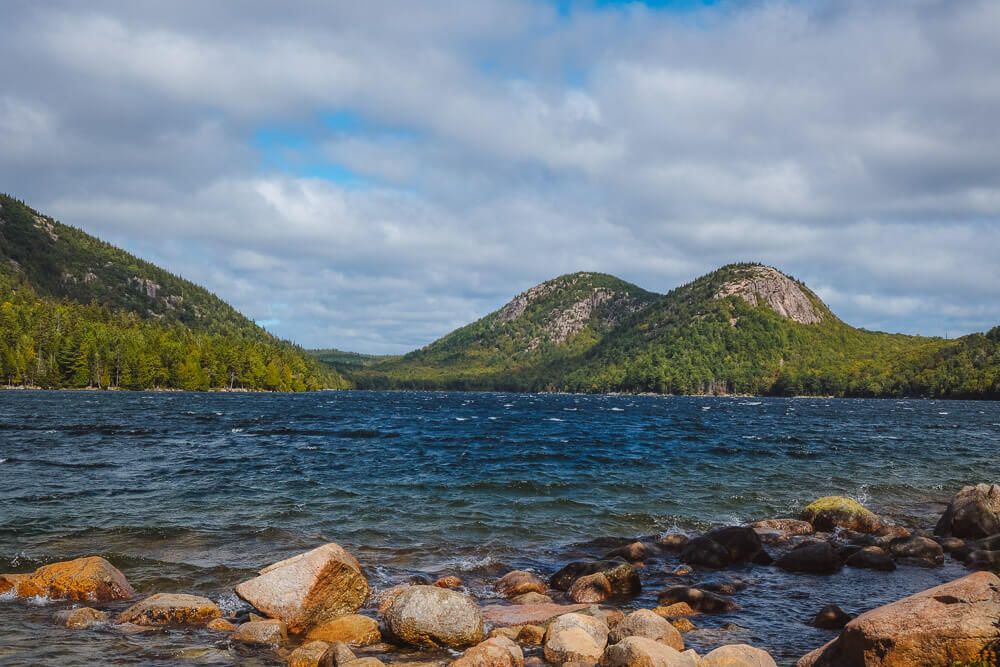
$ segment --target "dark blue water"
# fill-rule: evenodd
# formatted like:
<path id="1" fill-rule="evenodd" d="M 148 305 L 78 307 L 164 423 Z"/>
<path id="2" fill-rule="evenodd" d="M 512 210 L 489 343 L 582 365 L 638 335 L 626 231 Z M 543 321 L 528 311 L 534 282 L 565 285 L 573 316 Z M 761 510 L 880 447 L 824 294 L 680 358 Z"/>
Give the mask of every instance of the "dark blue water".
<path id="1" fill-rule="evenodd" d="M 360 558 L 376 590 L 416 575 L 459 574 L 472 593 L 487 601 L 492 580 L 513 567 L 530 567 L 546 575 L 573 556 L 598 556 L 622 539 L 793 514 L 818 495 L 843 494 L 856 497 L 890 520 L 912 527 L 931 527 L 950 494 L 963 484 L 995 480 L 1000 409 L 997 403 L 867 400 L 628 397 L 465 393 L 168 394 L 8 392 L 0 393 L 0 571 L 29 571 L 44 562 L 101 553 L 121 568 L 139 592 L 180 591 L 206 594 L 231 609 L 240 607 L 230 588 L 256 568 L 327 541 L 338 541 Z M 849 571 L 827 578 L 789 575 L 761 566 L 737 572 L 754 583 L 738 596 L 741 612 L 696 621 L 703 629 L 685 637 L 697 649 L 744 640 L 769 649 L 784 665 L 832 636 L 801 622 L 829 601 L 858 612 L 963 574 L 965 569 L 951 561 L 937 570 L 903 567 L 894 574 Z M 273 654 L 233 648 L 213 634 L 196 632 L 125 638 L 101 632 L 72 632 L 54 627 L 50 616 L 61 605 L 0 600 L 0 664 L 282 664 Z M 642 570 L 647 593 L 631 605 L 652 606 L 675 562 L 667 558 Z M 745 630 L 714 630 L 728 621 Z"/>

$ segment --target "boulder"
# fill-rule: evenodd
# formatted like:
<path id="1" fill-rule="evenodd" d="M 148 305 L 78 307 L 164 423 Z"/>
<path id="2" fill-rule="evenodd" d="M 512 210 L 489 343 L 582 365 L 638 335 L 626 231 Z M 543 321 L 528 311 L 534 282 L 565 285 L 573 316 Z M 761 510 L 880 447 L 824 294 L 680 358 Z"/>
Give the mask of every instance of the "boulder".
<path id="1" fill-rule="evenodd" d="M 879 530 L 881 523 L 876 515 L 864 507 L 856 500 L 840 496 L 827 496 L 819 499 L 808 505 L 802 512 L 802 518 L 811 523 L 817 531 L 831 531 L 837 528 L 848 529 L 863 533 L 873 533 Z"/>
<path id="2" fill-rule="evenodd" d="M 657 543 L 662 547 L 671 551 L 679 551 L 685 547 L 690 538 L 686 535 L 679 533 L 669 533 L 658 539 Z"/>
<path id="3" fill-rule="evenodd" d="M 288 662 L 288 667 L 333 667 L 333 651 L 331 645 L 321 641 L 310 641 L 298 647 L 289 655 Z"/>
<path id="4" fill-rule="evenodd" d="M 540 594 L 536 592 L 528 592 L 516 596 L 510 599 L 510 603 L 517 605 L 551 604 L 554 600 L 547 595 Z"/>
<path id="5" fill-rule="evenodd" d="M 429 586 L 411 586 L 399 594 L 385 614 L 386 626 L 393 636 L 404 643 L 420 647 L 433 648 L 445 647 L 462 648 L 482 642 L 484 618 L 481 610 L 471 597 L 455 591 Z"/>
<path id="6" fill-rule="evenodd" d="M 906 667 L 919 665 L 923 667 L 948 667 L 961 664 L 976 665 L 995 664 L 984 661 L 987 652 L 993 650 L 1000 638 L 1000 578 L 991 573 L 978 572 L 862 614 L 850 621 L 837 638 L 799 660 L 798 667 Z"/>
<path id="7" fill-rule="evenodd" d="M 60 611 L 55 614 L 57 622 L 66 627 L 72 629 L 84 629 L 89 628 L 95 625 L 100 625 L 106 623 L 108 619 L 108 614 L 102 611 L 87 607 L 74 608 L 74 609 Z"/>
<path id="8" fill-rule="evenodd" d="M 888 551 L 894 557 L 910 563 L 927 567 L 935 567 L 944 564 L 944 552 L 941 546 L 933 540 L 923 536 L 911 535 L 913 536 L 896 538 L 889 542 Z"/>
<path id="9" fill-rule="evenodd" d="M 699 663 L 698 667 L 777 667 L 776 662 L 767 652 L 746 644 L 732 644 L 719 647 L 705 655 Z"/>
<path id="10" fill-rule="evenodd" d="M 600 660 L 601 667 L 698 667 L 698 662 L 691 654 L 685 654 L 666 644 L 644 637 L 628 637 L 615 644 L 608 646 Z"/>
<path id="11" fill-rule="evenodd" d="M 117 621 L 122 624 L 130 623 L 139 626 L 162 626 L 205 625 L 211 621 L 222 616 L 221 611 L 215 603 L 204 597 L 185 594 L 174 594 L 158 593 L 144 599 L 128 608 L 119 614 Z"/>
<path id="12" fill-rule="evenodd" d="M 636 541 L 613 550 L 607 553 L 603 559 L 610 560 L 616 558 L 620 558 L 631 563 L 641 563 L 649 559 L 653 554 L 652 549 L 647 545 L 639 541 Z"/>
<path id="13" fill-rule="evenodd" d="M 441 577 L 434 581 L 432 585 L 442 588 L 453 589 L 460 589 L 463 585 L 461 578 L 453 575 L 449 575 Z"/>
<path id="14" fill-rule="evenodd" d="M 613 596 L 611 583 L 606 575 L 601 572 L 583 576 L 574 581 L 567 594 L 574 603 L 589 603 L 593 604 L 602 602 Z"/>
<path id="15" fill-rule="evenodd" d="M 548 626 L 545 636 L 543 650 L 545 659 L 552 664 L 561 665 L 568 662 L 596 663 L 601 657 L 607 644 L 609 632 L 607 625 L 602 621 L 593 617 L 575 613 L 570 613 L 559 617 Z"/>
<path id="16" fill-rule="evenodd" d="M 513 571 L 508 573 L 498 580 L 495 585 L 495 590 L 505 597 L 511 598 L 530 593 L 545 594 L 547 590 L 547 585 L 543 580 L 533 573 L 526 571 Z"/>
<path id="17" fill-rule="evenodd" d="M 501 627 L 518 626 L 528 624 L 546 625 L 551 620 L 564 614 L 576 612 L 586 609 L 589 605 L 583 604 L 562 605 L 549 603 L 550 604 L 508 605 L 488 605 L 482 609 L 484 620 L 492 626 Z"/>
<path id="18" fill-rule="evenodd" d="M 753 528 L 746 526 L 731 526 L 710 531 L 706 537 L 728 549 L 730 561 L 734 563 L 750 562 L 761 565 L 768 565 L 774 561 L 765 550 L 762 542 L 759 536 Z"/>
<path id="19" fill-rule="evenodd" d="M 814 574 L 833 574 L 841 568 L 842 562 L 833 547 L 828 542 L 816 542 L 800 545 L 782 555 L 775 561 L 778 567 L 787 571 Z"/>
<path id="20" fill-rule="evenodd" d="M 239 625 L 229 638 L 233 641 L 248 644 L 256 645 L 279 646 L 287 641 L 287 627 L 283 621 L 276 619 L 250 621 Z"/>
<path id="21" fill-rule="evenodd" d="M 451 663 L 451 667 L 524 667 L 524 657 L 521 648 L 512 640 L 502 637 L 495 637 L 486 640 L 466 650 L 463 655 Z"/>
<path id="22" fill-rule="evenodd" d="M 697 588 L 681 586 L 674 586 L 661 592 L 658 597 L 658 602 L 665 606 L 677 603 L 685 603 L 692 609 L 699 612 L 712 614 L 717 613 L 726 613 L 738 609 L 738 605 L 731 599 L 709 592 L 701 590 Z"/>
<path id="23" fill-rule="evenodd" d="M 934 534 L 943 537 L 954 537 L 970 539 L 977 539 L 1000 533 L 1000 484 L 979 484 L 964 487 L 954 496 L 934 529 Z"/>
<path id="24" fill-rule="evenodd" d="M 217 632 L 230 633 L 234 631 L 237 626 L 223 618 L 216 618 L 205 625 L 206 629 Z"/>
<path id="25" fill-rule="evenodd" d="M 585 612 L 592 616 L 601 620 L 611 629 L 615 628 L 618 624 L 625 620 L 626 616 L 624 612 L 619 609 L 613 608 L 605 608 L 593 606 Z"/>
<path id="26" fill-rule="evenodd" d="M 684 651 L 684 643 L 679 631 L 665 619 L 649 609 L 640 609 L 627 615 L 624 620 L 611 629 L 609 637 L 609 643 L 618 643 L 628 637 L 644 637 L 667 645 L 678 651 Z"/>
<path id="27" fill-rule="evenodd" d="M 0 575 L 0 593 L 12 592 L 18 597 L 43 597 L 56 600 L 92 601 L 101 602 L 130 599 L 136 595 L 123 573 L 99 555 L 43 565 L 30 574 Z"/>
<path id="28" fill-rule="evenodd" d="M 400 584 L 383 590 L 376 595 L 375 601 L 379 615 L 384 615 L 392 605 L 398 595 L 412 586 L 414 584 Z"/>
<path id="29" fill-rule="evenodd" d="M 816 615 L 813 619 L 811 624 L 815 627 L 823 629 L 842 629 L 853 617 L 836 605 L 831 604 L 823 607 Z"/>
<path id="30" fill-rule="evenodd" d="M 850 567 L 883 571 L 892 571 L 896 569 L 896 563 L 881 547 L 875 546 L 871 546 L 858 549 L 847 558 L 845 564 Z"/>
<path id="31" fill-rule="evenodd" d="M 380 642 L 381 638 L 378 622 L 371 618 L 356 614 L 351 614 L 318 624 L 310 629 L 306 635 L 306 640 L 321 640 L 329 643 L 340 642 L 353 646 L 368 646 Z"/>
<path id="32" fill-rule="evenodd" d="M 707 537 L 703 536 L 691 539 L 681 551 L 680 557 L 683 562 L 692 565 L 717 569 L 729 566 L 731 562 L 730 551 L 724 546 Z"/>
<path id="33" fill-rule="evenodd" d="M 567 591 L 577 579 L 584 576 L 597 573 L 602 573 L 608 578 L 615 596 L 635 596 L 641 591 L 641 583 L 638 575 L 631 564 L 616 560 L 605 560 L 603 561 L 580 561 L 569 563 L 552 576 L 549 583 L 551 588 L 562 591 Z"/>
<path id="34" fill-rule="evenodd" d="M 300 633 L 322 622 L 353 613 L 363 604 L 369 593 L 369 585 L 357 560 L 337 544 L 329 543 L 305 553 L 273 564 L 261 570 L 259 576 L 240 584 L 236 588 L 237 595 L 268 616 L 284 621 L 291 632 Z"/>

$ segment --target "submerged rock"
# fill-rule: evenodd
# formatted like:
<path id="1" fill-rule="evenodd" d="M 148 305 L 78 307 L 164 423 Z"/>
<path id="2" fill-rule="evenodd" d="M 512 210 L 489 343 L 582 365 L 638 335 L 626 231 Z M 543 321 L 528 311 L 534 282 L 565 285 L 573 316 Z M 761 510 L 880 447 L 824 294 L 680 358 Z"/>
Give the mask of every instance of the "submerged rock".
<path id="1" fill-rule="evenodd" d="M 337 544 L 329 543 L 310 551 L 273 564 L 261 570 L 260 575 L 236 586 L 236 594 L 268 616 L 286 622 L 289 632 L 300 633 L 319 623 L 355 612 L 363 604 L 369 593 L 369 585 L 357 560 Z"/>
<path id="2" fill-rule="evenodd" d="M 612 586 L 607 576 L 602 572 L 583 576 L 574 581 L 568 592 L 570 599 L 577 603 L 600 603 L 613 596 Z"/>
<path id="3" fill-rule="evenodd" d="M 669 533 L 659 538 L 657 542 L 660 546 L 671 551 L 679 551 L 683 549 L 691 539 L 688 536 L 680 533 Z"/>
<path id="4" fill-rule="evenodd" d="M 943 537 L 954 537 L 972 539 L 977 539 L 1000 533 L 1000 484 L 982 484 L 963 487 L 952 499 L 934 529 L 934 534 Z"/>
<path id="5" fill-rule="evenodd" d="M 858 549 L 846 559 L 845 564 L 850 567 L 883 571 L 892 571 L 896 569 L 896 563 L 881 547 L 875 546 L 871 546 Z"/>
<path id="6" fill-rule="evenodd" d="M 803 544 L 780 556 L 776 562 L 778 567 L 787 571 L 815 574 L 832 574 L 839 570 L 843 564 L 834 548 L 827 542 L 817 542 L 809 544 Z"/>
<path id="7" fill-rule="evenodd" d="M 482 642 L 484 619 L 481 610 L 471 597 L 455 591 L 429 586 L 412 586 L 400 593 L 385 614 L 386 625 L 393 636 L 404 643 L 420 647 L 433 648 L 445 647 L 462 648 Z M 521 610 L 525 607 L 514 607 Z"/>
<path id="8" fill-rule="evenodd" d="M 581 662 L 587 664 L 595 664 L 601 657 L 608 642 L 609 629 L 603 621 L 593 617 L 575 613 L 570 613 L 559 617 L 551 623 L 547 629 L 544 642 L 544 657 L 548 662 L 559 665 L 569 662 Z"/>
<path id="9" fill-rule="evenodd" d="M 247 644 L 277 646 L 287 641 L 287 628 L 285 623 L 277 619 L 267 619 L 247 622 L 238 626 L 231 636 L 231 640 Z"/>
<path id="10" fill-rule="evenodd" d="M 581 577 L 602 572 L 609 581 L 615 596 L 633 596 L 641 592 L 641 585 L 640 578 L 631 564 L 616 560 L 604 561 L 579 561 L 567 564 L 552 576 L 549 583 L 552 588 L 563 591 L 568 591 L 574 582 Z"/>
<path id="11" fill-rule="evenodd" d="M 746 644 L 732 644 L 717 648 L 705 655 L 698 664 L 698 667 L 777 667 L 776 662 L 766 651 Z"/>
<path id="12" fill-rule="evenodd" d="M 108 613 L 87 607 L 80 607 L 73 609 L 60 611 L 56 613 L 56 618 L 57 622 L 66 627 L 72 629 L 84 629 L 89 628 L 95 625 L 100 625 L 106 623 L 108 619 Z"/>
<path id="13" fill-rule="evenodd" d="M 509 572 L 498 580 L 495 585 L 495 590 L 505 597 L 511 598 L 530 593 L 543 594 L 547 592 L 547 585 L 543 580 L 533 573 L 526 571 L 521 570 Z"/>
<path id="14" fill-rule="evenodd" d="M 627 615 L 624 620 L 611 629 L 609 636 L 609 642 L 613 644 L 623 641 L 626 637 L 644 637 L 667 645 L 679 651 L 684 651 L 684 643 L 679 631 L 666 620 L 651 610 L 641 609 Z"/>
<path id="15" fill-rule="evenodd" d="M 914 536 L 896 538 L 889 542 L 888 547 L 889 553 L 896 558 L 910 563 L 927 567 L 934 567 L 942 565 L 944 561 L 944 551 L 938 543 L 931 539 L 924 537 L 913 535 Z"/>
<path id="16" fill-rule="evenodd" d="M 41 567 L 29 574 L 0 574 L 0 594 L 11 592 L 18 597 L 44 597 L 55 600 L 93 601 L 100 602 L 129 599 L 135 596 L 135 592 L 122 573 L 103 557 L 93 556 L 53 563 Z"/>
<path id="17" fill-rule="evenodd" d="M 842 629 L 853 617 L 836 605 L 831 604 L 823 607 L 812 620 L 812 626 L 823 629 Z"/>
<path id="18" fill-rule="evenodd" d="M 502 637 L 495 637 L 486 640 L 466 650 L 463 655 L 451 663 L 451 667 L 524 667 L 524 657 L 521 648 L 512 640 Z"/>
<path id="19" fill-rule="evenodd" d="M 690 653 L 683 653 L 668 645 L 648 638 L 633 636 L 607 647 L 600 660 L 601 667 L 698 667 L 699 663 L 695 656 Z"/>
<path id="20" fill-rule="evenodd" d="M 637 541 L 610 551 L 603 558 L 607 560 L 617 558 L 621 558 L 631 563 L 641 563 L 649 559 L 653 554 L 652 549 L 647 545 L 639 541 Z"/>
<path id="21" fill-rule="evenodd" d="M 321 640 L 329 643 L 342 642 L 352 646 L 368 646 L 380 642 L 381 638 L 378 622 L 371 618 L 356 614 L 352 614 L 324 622 L 310 629 L 306 635 L 306 640 Z"/>
<path id="22" fill-rule="evenodd" d="M 222 616 L 221 611 L 217 605 L 207 598 L 185 594 L 176 594 L 158 593 L 144 599 L 120 613 L 117 620 L 123 624 L 129 623 L 140 626 L 167 626 L 206 625 L 211 621 Z"/>
<path id="23" fill-rule="evenodd" d="M 666 589 L 658 595 L 658 602 L 662 605 L 672 605 L 676 603 L 685 603 L 692 609 L 696 611 L 710 614 L 731 612 L 738 609 L 738 605 L 732 600 L 716 594 L 691 587 L 681 586 L 676 586 Z"/>
<path id="24" fill-rule="evenodd" d="M 996 664 L 984 661 L 987 653 L 1000 639 L 1000 578 L 991 573 L 979 572 L 925 591 L 860 615 L 849 622 L 837 638 L 799 660 L 798 667 L 842 667 L 857 665 L 868 667 L 936 666 Z"/>
<path id="25" fill-rule="evenodd" d="M 802 518 L 810 522 L 817 531 L 831 531 L 837 528 L 847 529 L 863 533 L 874 533 L 880 529 L 881 523 L 877 516 L 854 499 L 840 496 L 829 496 L 818 499 L 803 509 Z"/>

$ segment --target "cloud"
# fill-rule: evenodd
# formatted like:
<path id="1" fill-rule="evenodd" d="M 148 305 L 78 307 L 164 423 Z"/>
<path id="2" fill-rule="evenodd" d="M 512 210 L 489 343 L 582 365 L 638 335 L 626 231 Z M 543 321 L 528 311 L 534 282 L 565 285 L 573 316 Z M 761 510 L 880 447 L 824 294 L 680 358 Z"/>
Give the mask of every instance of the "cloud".
<path id="1" fill-rule="evenodd" d="M 993 256 L 1000 245 L 1000 45 L 1000 6 L 985 0 L 843 1 L 686 4 L 681 12 L 633 3 L 621 7 L 500 0 L 472 3 L 429 2 L 402 10 L 395 3 L 248 2 L 196 6 L 171 3 L 11 3 L 0 53 L 0 177 L 4 188 L 44 210 L 204 284 L 277 333 L 304 344 L 381 352 L 405 352 L 482 315 L 536 282 L 574 270 L 604 270 L 661 292 L 729 261 L 762 260 L 814 285 L 843 319 L 865 327 L 940 334 L 986 329 L 1000 322 L 1000 267 Z"/>

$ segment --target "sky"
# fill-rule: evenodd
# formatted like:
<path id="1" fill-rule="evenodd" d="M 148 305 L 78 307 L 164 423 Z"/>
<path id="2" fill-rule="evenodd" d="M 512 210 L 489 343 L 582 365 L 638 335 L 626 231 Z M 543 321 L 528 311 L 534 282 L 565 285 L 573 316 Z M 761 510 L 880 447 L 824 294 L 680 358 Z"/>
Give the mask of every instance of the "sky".
<path id="1" fill-rule="evenodd" d="M 272 332 L 306 346 L 383 353 L 407 352 L 483 315 L 538 282 L 572 271 L 603 271 L 661 293 L 732 261 L 764 261 L 808 283 L 844 321 L 870 329 L 953 336 L 1000 325 L 1000 4 L 994 0 L 578 1 L 569 0 L 202 2 L 184 0 L 7 2 L 0 53 L 0 190 L 211 289 Z"/>

